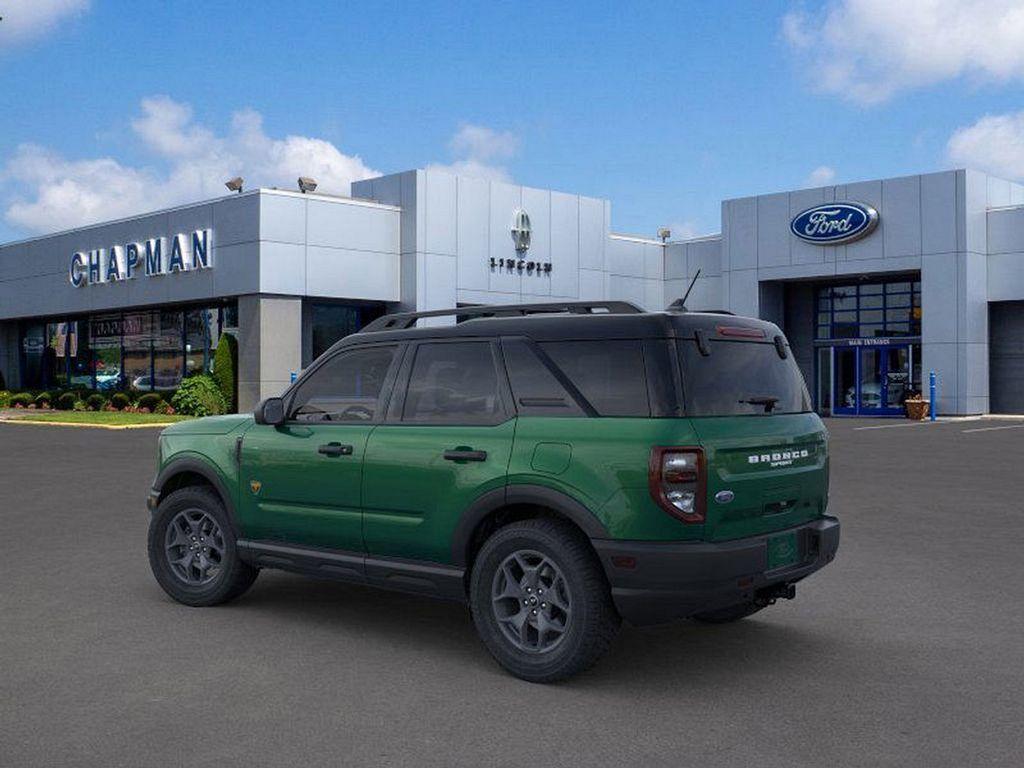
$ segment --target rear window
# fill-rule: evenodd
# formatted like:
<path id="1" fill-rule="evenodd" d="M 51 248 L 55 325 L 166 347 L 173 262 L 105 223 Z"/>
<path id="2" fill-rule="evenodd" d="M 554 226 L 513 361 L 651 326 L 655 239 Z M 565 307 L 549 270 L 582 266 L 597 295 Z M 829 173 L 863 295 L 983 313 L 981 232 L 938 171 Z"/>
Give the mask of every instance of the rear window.
<path id="1" fill-rule="evenodd" d="M 597 412 L 600 416 L 630 416 L 647 417 L 651 416 L 643 354 L 639 340 L 588 341 L 545 342 L 539 345 Z"/>
<path id="2" fill-rule="evenodd" d="M 773 343 L 715 340 L 709 341 L 710 355 L 701 355 L 695 340 L 680 340 L 678 344 L 682 369 L 684 401 L 687 415 L 692 417 L 778 414 L 807 412 L 811 410 L 810 399 L 801 373 L 788 346 L 786 358 L 782 359 Z"/>

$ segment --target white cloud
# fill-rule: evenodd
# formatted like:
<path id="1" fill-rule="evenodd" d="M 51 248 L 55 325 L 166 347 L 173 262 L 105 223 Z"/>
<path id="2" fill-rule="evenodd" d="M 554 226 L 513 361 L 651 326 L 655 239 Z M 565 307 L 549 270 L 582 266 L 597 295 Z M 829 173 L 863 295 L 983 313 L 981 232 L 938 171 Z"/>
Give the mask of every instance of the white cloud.
<path id="1" fill-rule="evenodd" d="M 957 129 L 947 143 L 947 155 L 951 163 L 957 166 L 968 167 L 990 172 L 1016 179 L 1024 179 L 1024 111 L 1014 113 L 984 116 L 971 125 Z"/>
<path id="2" fill-rule="evenodd" d="M 450 141 L 449 147 L 456 156 L 463 156 L 478 160 L 507 159 L 512 157 L 518 149 L 518 138 L 510 132 L 499 132 L 487 127 L 464 123 Z"/>
<path id="3" fill-rule="evenodd" d="M 229 132 L 222 136 L 194 121 L 191 108 L 164 95 L 143 99 L 140 116 L 132 122 L 132 128 L 153 160 L 153 166 L 130 167 L 110 157 L 72 161 L 50 150 L 30 143 L 19 146 L 0 174 L 0 183 L 7 189 L 9 201 L 4 214 L 9 223 L 33 232 L 48 232 L 136 214 L 145 211 L 225 194 L 224 181 L 239 174 L 245 178 L 246 188 L 275 185 L 292 188 L 299 175 L 313 176 L 320 183 L 319 192 L 348 194 L 353 181 L 380 175 L 357 156 L 345 154 L 330 142 L 321 139 L 294 135 L 275 140 L 264 132 L 260 113 L 247 109 L 234 114 Z"/>
<path id="4" fill-rule="evenodd" d="M 899 92 L 963 76 L 999 82 L 1024 79 L 1024 4 L 1016 0 L 835 0 L 813 11 L 801 10 L 787 14 L 782 21 L 783 36 L 801 59 L 812 87 L 819 92 L 834 94 L 859 104 L 883 103 Z"/>
<path id="5" fill-rule="evenodd" d="M 501 132 L 482 126 L 471 124 L 463 124 L 449 142 L 449 149 L 456 159 L 447 164 L 434 163 L 427 166 L 427 170 L 439 170 L 454 174 L 508 182 L 512 180 L 510 173 L 502 162 L 510 159 L 518 152 L 519 140 L 512 132 Z"/>
<path id="6" fill-rule="evenodd" d="M 87 10 L 90 4 L 89 0 L 6 0 L 0 7 L 0 14 L 3 18 L 0 22 L 0 50 L 11 45 L 32 40 L 42 36 L 49 32 L 60 22 L 66 18 L 80 14 Z"/>
<path id="7" fill-rule="evenodd" d="M 829 185 L 834 181 L 836 173 L 834 169 L 826 165 L 822 165 L 817 167 L 809 173 L 803 184 L 808 187 L 815 187 Z"/>

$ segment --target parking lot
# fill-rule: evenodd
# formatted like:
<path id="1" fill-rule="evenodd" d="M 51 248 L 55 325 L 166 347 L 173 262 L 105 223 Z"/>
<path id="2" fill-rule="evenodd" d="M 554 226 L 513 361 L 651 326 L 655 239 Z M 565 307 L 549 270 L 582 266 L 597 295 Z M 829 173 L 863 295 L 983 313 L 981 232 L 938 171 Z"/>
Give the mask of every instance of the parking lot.
<path id="1" fill-rule="evenodd" d="M 994 419 L 915 424 L 904 421 L 832 420 L 832 510 L 844 524 L 838 561 L 799 587 L 797 598 L 732 626 L 675 625 L 622 631 L 610 655 L 595 670 L 560 686 L 534 686 L 504 675 L 477 641 L 468 613 L 458 605 L 265 571 L 249 593 L 231 606 L 193 610 L 171 602 L 150 576 L 145 549 L 145 494 L 153 475 L 157 430 L 114 431 L 0 424 L 0 765 L 65 765 L 651 766 L 708 765 L 762 766 L 940 766 L 1019 765 L 1024 743 L 1024 606 L 1020 587 L 1024 562 L 1024 421 Z"/>

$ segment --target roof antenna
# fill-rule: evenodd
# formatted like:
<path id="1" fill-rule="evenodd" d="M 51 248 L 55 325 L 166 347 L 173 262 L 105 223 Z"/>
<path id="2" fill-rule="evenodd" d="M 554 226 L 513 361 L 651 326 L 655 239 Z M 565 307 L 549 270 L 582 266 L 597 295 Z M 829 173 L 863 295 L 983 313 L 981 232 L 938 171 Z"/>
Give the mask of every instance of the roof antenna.
<path id="1" fill-rule="evenodd" d="M 667 309 L 669 311 L 684 312 L 688 311 L 685 303 L 702 271 L 699 267 L 683 297 L 672 302 Z"/>

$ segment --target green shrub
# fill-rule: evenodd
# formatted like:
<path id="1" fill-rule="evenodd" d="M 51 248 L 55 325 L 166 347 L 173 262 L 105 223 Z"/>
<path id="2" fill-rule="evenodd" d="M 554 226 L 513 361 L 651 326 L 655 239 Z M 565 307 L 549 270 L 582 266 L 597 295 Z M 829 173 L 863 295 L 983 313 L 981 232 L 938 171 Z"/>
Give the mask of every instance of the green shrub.
<path id="1" fill-rule="evenodd" d="M 126 393 L 118 392 L 111 397 L 110 402 L 117 410 L 123 410 L 131 405 L 131 399 Z"/>
<path id="2" fill-rule="evenodd" d="M 161 402 L 157 405 L 153 411 L 154 413 L 163 414 L 175 414 L 175 409 L 167 402 L 161 399 Z"/>
<path id="3" fill-rule="evenodd" d="M 237 377 L 238 345 L 236 337 L 229 333 L 223 333 L 220 338 L 215 352 L 213 364 L 213 376 L 223 397 L 227 412 L 237 412 Z"/>
<path id="4" fill-rule="evenodd" d="M 60 410 L 72 410 L 78 398 L 73 392 L 66 392 L 57 397 L 56 407 Z"/>
<path id="5" fill-rule="evenodd" d="M 27 407 L 34 402 L 32 395 L 30 393 L 22 392 L 11 396 L 10 401 L 10 406 L 15 407 L 19 406 Z"/>
<path id="6" fill-rule="evenodd" d="M 108 400 L 101 394 L 95 393 L 88 396 L 85 402 L 89 410 L 98 411 L 102 410 Z"/>
<path id="7" fill-rule="evenodd" d="M 205 416 L 221 414 L 226 412 L 226 404 L 220 390 L 212 376 L 203 374 L 184 379 L 180 387 L 173 397 L 172 405 L 177 413 L 195 416 Z"/>
<path id="8" fill-rule="evenodd" d="M 52 401 L 52 397 L 50 393 L 44 391 L 37 395 L 34 402 L 37 407 L 48 407 Z"/>
<path id="9" fill-rule="evenodd" d="M 79 399 L 74 402 L 73 408 L 74 411 L 87 411 L 88 407 L 85 401 Z"/>
<path id="10" fill-rule="evenodd" d="M 10 406 L 11 392 L 1 389 L 0 389 L 0 408 L 4 408 Z"/>
<path id="11" fill-rule="evenodd" d="M 162 397 L 156 393 L 146 393 L 139 398 L 137 402 L 138 407 L 143 408 L 147 408 L 150 412 L 154 412 L 155 408 L 163 401 Z"/>

